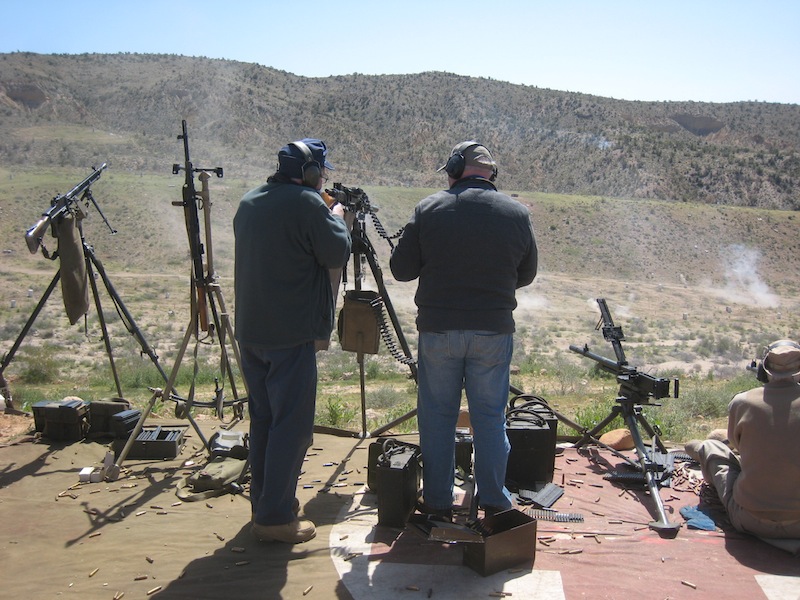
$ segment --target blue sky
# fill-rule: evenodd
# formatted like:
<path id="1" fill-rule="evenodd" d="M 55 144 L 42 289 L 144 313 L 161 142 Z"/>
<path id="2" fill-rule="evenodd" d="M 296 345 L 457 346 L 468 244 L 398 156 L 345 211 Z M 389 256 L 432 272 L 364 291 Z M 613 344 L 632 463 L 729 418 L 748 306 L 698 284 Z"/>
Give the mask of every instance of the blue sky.
<path id="1" fill-rule="evenodd" d="M 0 52 L 28 51 L 40 53 L 164 53 L 229 59 L 259 64 L 310 77 L 346 74 L 394 74 L 440 71 L 629 100 L 690 100 L 704 102 L 760 101 L 800 104 L 800 3 L 795 0 L 675 0 L 657 2 L 645 0 L 461 0 L 406 0 L 398 3 L 385 0 L 265 0 L 261 1 L 149 0 L 91 2 L 83 0 L 40 1 L 0 0 Z"/>

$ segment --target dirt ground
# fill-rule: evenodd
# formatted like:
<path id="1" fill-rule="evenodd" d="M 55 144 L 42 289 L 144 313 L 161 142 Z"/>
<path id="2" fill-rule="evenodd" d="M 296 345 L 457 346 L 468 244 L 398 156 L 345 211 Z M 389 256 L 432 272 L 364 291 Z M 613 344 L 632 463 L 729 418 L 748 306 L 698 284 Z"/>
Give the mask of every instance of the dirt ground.
<path id="1" fill-rule="evenodd" d="M 688 528 L 678 510 L 698 503 L 696 478 L 683 468 L 661 495 L 669 520 L 682 523 L 675 538 L 664 538 L 649 526 L 653 504 L 645 491 L 609 483 L 604 477 L 619 462 L 603 451 L 566 448 L 557 455 L 553 480 L 564 492 L 552 507 L 568 520 L 554 520 L 538 514 L 525 546 L 535 544 L 535 564 L 526 563 L 483 577 L 462 562 L 463 546 L 433 541 L 411 526 L 400 528 L 378 525 L 378 497 L 365 489 L 369 440 L 316 433 L 296 492 L 303 514 L 317 525 L 317 538 L 296 546 L 257 543 L 249 531 L 250 507 L 246 494 L 228 495 L 195 502 L 179 502 L 175 486 L 202 463 L 200 442 L 190 427 L 184 445 L 176 459 L 124 461 L 124 476 L 115 481 L 79 483 L 78 473 L 84 466 L 97 464 L 107 452 L 107 441 L 93 440 L 62 444 L 16 436 L 17 443 L 0 448 L 0 562 L 3 566 L 2 598 L 159 599 L 264 598 L 279 600 L 394 600 L 398 598 L 448 600 L 509 596 L 513 599 L 561 600 L 642 598 L 648 600 L 714 600 L 718 598 L 796 599 L 800 593 L 800 562 L 788 553 L 726 528 L 722 521 L 713 532 Z M 207 437 L 216 425 L 208 419 L 200 424 Z M 3 422 L 24 425 L 25 420 L 3 418 Z M 502 545 L 503 552 L 523 541 Z M 462 496 L 460 506 L 468 506 L 468 496 Z"/>
<path id="2" fill-rule="evenodd" d="M 33 418 L 29 416 L 8 414 L 0 411 L 0 446 L 16 443 L 34 433 L 34 425 Z"/>

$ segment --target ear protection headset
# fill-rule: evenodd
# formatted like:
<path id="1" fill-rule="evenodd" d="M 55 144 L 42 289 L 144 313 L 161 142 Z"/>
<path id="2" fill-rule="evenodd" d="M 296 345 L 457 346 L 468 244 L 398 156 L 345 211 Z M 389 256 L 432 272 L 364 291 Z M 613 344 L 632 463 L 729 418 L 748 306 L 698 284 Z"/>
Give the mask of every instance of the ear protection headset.
<path id="1" fill-rule="evenodd" d="M 318 188 L 322 175 L 322 168 L 319 162 L 315 160 L 311 151 L 307 145 L 301 141 L 295 141 L 288 144 L 299 149 L 304 156 L 305 161 L 301 168 L 302 178 L 303 184 L 316 189 Z"/>
<path id="2" fill-rule="evenodd" d="M 457 180 L 461 178 L 466 166 L 466 160 L 463 153 L 470 148 L 483 145 L 477 142 L 463 142 L 454 148 L 452 153 L 444 167 L 444 169 L 450 177 Z M 498 171 L 497 166 L 493 164 L 493 172 L 490 181 L 495 181 Z"/>
<path id="3" fill-rule="evenodd" d="M 774 349 L 778 347 L 787 346 L 800 350 L 800 345 L 790 340 L 785 340 L 783 341 L 775 342 L 766 347 L 762 361 L 758 363 L 756 374 L 758 381 L 766 384 L 769 380 L 769 375 L 766 370 L 764 363 L 769 353 Z"/>

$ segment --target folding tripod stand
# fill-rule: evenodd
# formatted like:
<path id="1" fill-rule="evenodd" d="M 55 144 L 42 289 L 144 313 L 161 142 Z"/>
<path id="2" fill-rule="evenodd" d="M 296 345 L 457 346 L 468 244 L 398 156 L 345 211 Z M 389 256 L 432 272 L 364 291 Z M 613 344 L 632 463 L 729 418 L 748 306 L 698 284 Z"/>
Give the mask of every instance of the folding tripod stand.
<path id="1" fill-rule="evenodd" d="M 192 408 L 212 408 L 221 419 L 225 407 L 232 407 L 233 419 L 224 426 L 230 428 L 243 419 L 243 406 L 248 398 L 239 396 L 228 350 L 230 346 L 241 374 L 241 360 L 230 319 L 214 268 L 211 229 L 211 205 L 208 181 L 212 171 L 220 179 L 223 175 L 222 167 L 208 169 L 194 167 L 190 159 L 186 121 L 182 120 L 182 134 L 177 137 L 184 142 L 185 166 L 173 164 L 173 175 L 184 171 L 185 177 L 181 201 L 172 204 L 183 207 L 192 261 L 192 275 L 190 289 L 190 319 L 172 370 L 163 390 L 156 390 L 141 415 L 123 450 L 119 455 L 109 478 L 114 479 L 118 476 L 120 468 L 158 398 L 176 401 L 176 417 L 188 419 L 207 451 L 209 445 L 192 414 Z M 215 392 L 213 401 L 194 400 L 194 377 L 188 397 L 184 399 L 173 393 L 176 380 L 191 339 L 195 338 L 195 359 L 199 345 L 216 335 L 220 353 L 220 369 L 222 380 L 215 378 Z M 204 225 L 205 245 L 201 241 L 198 204 L 202 205 Z M 225 382 L 227 378 L 234 399 L 225 399 Z M 201 182 L 201 192 L 197 192 L 193 183 L 196 172 Z M 200 340 L 200 331 L 208 333 L 204 339 Z M 203 262 L 203 253 L 207 257 L 205 266 Z M 195 360 L 194 376 L 198 368 Z M 209 322 L 209 309 L 212 318 Z"/>
<path id="2" fill-rule="evenodd" d="M 615 375 L 620 386 L 616 402 L 608 416 L 590 430 L 586 429 L 556 413 L 560 420 L 583 435 L 574 447 L 579 447 L 591 441 L 607 449 L 636 469 L 644 479 L 654 503 L 658 519 L 648 525 L 665 537 L 674 537 L 681 525 L 669 521 L 659 494 L 659 484 L 666 477 L 657 478 L 655 474 L 666 469 L 655 460 L 657 452 L 665 456 L 668 452 L 659 438 L 660 433 L 646 419 L 642 412 L 642 405 L 654 405 L 650 400 L 668 397 L 670 393 L 670 380 L 647 375 L 628 365 L 621 343 L 624 337 L 621 327 L 615 325 L 603 298 L 597 300 L 601 313 L 601 319 L 597 326 L 603 333 L 605 340 L 611 341 L 617 361 L 592 353 L 587 346 L 580 347 L 569 345 L 570 350 L 598 362 L 602 369 Z M 600 442 L 597 435 L 618 416 L 622 417 L 633 439 L 638 462 L 632 460 L 615 449 Z M 640 424 L 653 440 L 651 451 L 646 451 L 639 428 Z M 674 379 L 674 397 L 678 397 L 678 380 Z"/>
<path id="3" fill-rule="evenodd" d="M 58 251 L 50 255 L 43 243 L 43 235 L 49 225 L 57 226 L 62 223 L 66 216 L 71 215 L 75 217 L 80 238 L 87 276 L 89 281 L 106 351 L 112 372 L 118 397 L 124 397 L 115 363 L 106 321 L 102 308 L 95 272 L 99 275 L 120 319 L 127 330 L 138 342 L 142 350 L 151 360 L 163 378 L 168 379 L 152 347 L 148 344 L 138 326 L 111 282 L 102 264 L 95 254 L 93 247 L 86 242 L 82 227 L 83 211 L 78 205 L 78 201 L 94 204 L 112 234 L 117 233 L 110 225 L 92 196 L 90 185 L 99 178 L 100 174 L 106 167 L 105 162 L 99 169 L 95 169 L 93 173 L 69 192 L 54 199 L 51 207 L 34 226 L 28 230 L 25 237 L 31 252 L 35 253 L 40 247 L 45 258 L 52 260 L 58 259 Z M 6 412 L 20 412 L 13 408 L 12 398 L 4 373 L 61 278 L 61 269 L 56 273 L 9 351 L 0 364 L 0 386 L 6 393 L 7 405 L 11 410 Z"/>
<path id="4" fill-rule="evenodd" d="M 356 213 L 351 233 L 353 242 L 351 255 L 355 292 L 361 292 L 364 275 L 362 263 L 367 262 L 378 289 L 377 294 L 369 303 L 374 313 L 380 336 L 387 348 L 395 359 L 408 366 L 412 379 L 417 380 L 417 368 L 388 294 L 375 250 L 366 233 L 365 217 L 369 213 L 377 230 L 392 245 L 375 213 L 376 209 L 370 205 L 368 197 L 361 189 L 344 187 L 337 182 L 332 190 L 325 190 L 348 210 Z M 367 430 L 366 413 L 366 395 L 364 354 L 376 352 L 359 343 L 355 350 L 359 367 L 359 373 L 361 408 L 361 434 L 337 429 L 323 428 L 327 432 L 365 438 L 376 436 L 409 419 L 416 415 L 416 408 L 371 432 Z M 394 338 L 386 321 L 387 314 L 394 332 Z M 346 282 L 346 270 L 342 280 Z M 398 349 L 394 339 L 401 345 Z"/>

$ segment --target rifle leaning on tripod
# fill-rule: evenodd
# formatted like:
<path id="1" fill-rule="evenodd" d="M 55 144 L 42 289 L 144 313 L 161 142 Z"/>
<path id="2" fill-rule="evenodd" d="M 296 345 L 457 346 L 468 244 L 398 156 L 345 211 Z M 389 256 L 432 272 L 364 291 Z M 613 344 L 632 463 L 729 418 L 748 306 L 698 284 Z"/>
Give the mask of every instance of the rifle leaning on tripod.
<path id="1" fill-rule="evenodd" d="M 667 451 L 659 438 L 661 434 L 658 427 L 647 422 L 642 412 L 642 405 L 660 406 L 652 401 L 670 396 L 670 380 L 642 373 L 628 364 L 621 343 L 624 337 L 621 327 L 615 326 L 605 299 L 596 299 L 602 316 L 595 329 L 601 329 L 605 339 L 611 343 L 615 353 L 616 361 L 591 352 L 586 344 L 582 347 L 570 345 L 570 350 L 597 362 L 601 369 L 615 375 L 620 386 L 615 405 L 609 415 L 591 430 L 584 430 L 582 438 L 575 445 L 579 447 L 591 439 L 598 443 L 597 434 L 618 416 L 622 416 L 634 442 L 638 464 L 612 448 L 602 445 L 640 471 L 654 501 L 658 519 L 648 525 L 664 535 L 675 536 L 681 524 L 669 521 L 659 494 L 659 484 L 669 476 L 667 469 L 654 460 L 656 452 L 666 455 Z M 650 456 L 645 449 L 641 434 L 637 428 L 640 423 L 653 440 Z M 674 397 L 678 398 L 679 384 L 677 377 L 674 381 Z M 661 471 L 661 477 L 655 477 Z"/>
<path id="2" fill-rule="evenodd" d="M 204 269 L 203 259 L 204 249 L 201 239 L 198 204 L 206 200 L 197 192 L 194 181 L 195 173 L 201 173 L 201 177 L 208 172 L 214 172 L 218 178 L 223 178 L 223 167 L 216 167 L 212 169 L 195 168 L 190 160 L 189 143 L 186 120 L 182 120 L 182 134 L 177 138 L 183 141 L 185 160 L 184 166 L 173 164 L 172 173 L 177 174 L 183 170 L 185 174 L 185 180 L 182 190 L 182 201 L 172 202 L 173 206 L 183 206 L 189 242 L 190 253 L 193 267 L 192 284 L 192 309 L 196 306 L 197 310 L 199 326 L 202 331 L 208 331 L 209 326 L 206 287 L 209 283 Z"/>
<path id="3" fill-rule="evenodd" d="M 79 211 L 83 212 L 79 205 L 79 201 L 84 201 L 87 205 L 90 200 L 112 233 L 118 233 L 111 226 L 91 194 L 91 185 L 100 178 L 102 171 L 107 168 L 107 163 L 103 163 L 99 168 L 93 168 L 93 172 L 82 181 L 65 194 L 56 196 L 51 202 L 51 206 L 33 226 L 29 228 L 25 234 L 25 240 L 29 250 L 34 255 L 41 246 L 46 257 L 48 257 L 43 245 L 43 237 L 47 227 L 57 222 L 59 218 L 73 211 Z"/>

